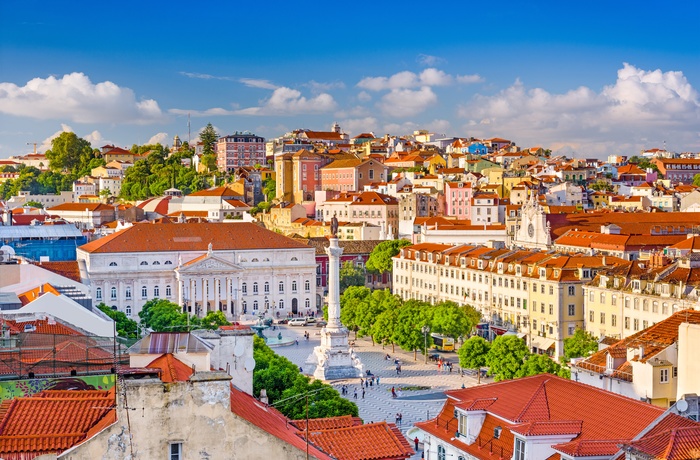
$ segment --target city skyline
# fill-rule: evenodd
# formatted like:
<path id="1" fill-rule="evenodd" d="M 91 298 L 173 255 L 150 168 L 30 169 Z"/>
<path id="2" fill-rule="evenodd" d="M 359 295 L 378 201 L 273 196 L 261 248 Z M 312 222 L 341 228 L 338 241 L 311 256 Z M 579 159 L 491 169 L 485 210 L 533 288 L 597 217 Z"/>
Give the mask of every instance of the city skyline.
<path id="1" fill-rule="evenodd" d="M 102 4 L 70 9 L 52 3 L 8 1 L 0 10 L 0 158 L 31 152 L 34 141 L 43 152 L 53 136 L 67 129 L 91 141 L 95 148 L 108 143 L 124 147 L 153 142 L 171 144 L 174 135 L 187 139 L 187 119 L 190 114 L 192 138 L 210 121 L 221 135 L 246 129 L 269 139 L 299 128 L 328 131 L 335 120 L 352 136 L 365 132 L 401 135 L 423 128 L 446 136 L 505 137 L 524 147 L 539 145 L 562 154 L 602 158 L 608 154 L 636 155 L 643 148 L 667 148 L 674 151 L 699 151 L 700 79 L 697 40 L 690 28 L 673 26 L 681 18 L 697 16 L 699 5 L 683 4 L 683 10 L 657 9 L 651 2 L 591 5 L 586 11 L 549 1 L 534 6 L 507 2 L 494 6 L 457 4 L 429 10 L 417 2 L 402 3 L 401 8 L 358 2 L 347 8 L 316 3 L 291 11 L 286 7 L 220 4 L 197 7 L 177 1 L 164 11 L 153 5 L 126 2 L 118 12 Z"/>

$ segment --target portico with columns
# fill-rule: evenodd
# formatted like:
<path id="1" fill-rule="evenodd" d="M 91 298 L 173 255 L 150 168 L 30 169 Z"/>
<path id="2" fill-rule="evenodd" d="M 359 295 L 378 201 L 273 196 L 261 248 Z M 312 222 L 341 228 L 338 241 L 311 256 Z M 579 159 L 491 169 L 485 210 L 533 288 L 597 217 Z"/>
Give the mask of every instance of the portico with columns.
<path id="1" fill-rule="evenodd" d="M 208 253 L 177 267 L 175 272 L 178 294 L 178 303 L 185 312 L 201 317 L 210 312 L 219 311 L 223 312 L 227 318 L 235 318 L 241 313 L 237 307 L 240 279 L 243 272 L 243 268 L 218 257 L 210 249 Z"/>

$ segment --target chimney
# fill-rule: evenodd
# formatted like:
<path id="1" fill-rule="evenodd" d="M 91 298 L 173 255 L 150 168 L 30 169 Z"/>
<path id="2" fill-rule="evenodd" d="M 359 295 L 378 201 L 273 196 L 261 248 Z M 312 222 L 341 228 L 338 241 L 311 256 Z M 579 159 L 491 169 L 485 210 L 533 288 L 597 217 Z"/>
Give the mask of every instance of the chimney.
<path id="1" fill-rule="evenodd" d="M 266 393 L 266 389 L 261 389 L 259 399 L 262 403 L 267 405 L 269 401 Z"/>

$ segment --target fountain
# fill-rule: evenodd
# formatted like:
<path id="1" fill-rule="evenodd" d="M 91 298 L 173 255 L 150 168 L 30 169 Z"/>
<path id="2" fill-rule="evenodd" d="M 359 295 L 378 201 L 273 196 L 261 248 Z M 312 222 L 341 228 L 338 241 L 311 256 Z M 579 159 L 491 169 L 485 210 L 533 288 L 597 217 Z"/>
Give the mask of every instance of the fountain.
<path id="1" fill-rule="evenodd" d="M 269 340 L 268 339 L 263 333 L 264 330 L 269 328 L 269 326 L 265 324 L 264 319 L 264 313 L 260 313 L 258 316 L 258 320 L 256 324 L 250 326 L 256 333 L 256 334 L 266 342 Z"/>
<path id="2" fill-rule="evenodd" d="M 265 313 L 260 313 L 256 324 L 250 326 L 256 333 L 260 337 L 265 341 L 268 346 L 272 348 L 291 345 L 295 343 L 295 339 L 290 337 L 283 337 L 281 330 L 276 336 L 270 337 L 263 334 L 263 331 L 270 328 L 269 324 L 273 321 L 270 318 L 265 319 Z"/>

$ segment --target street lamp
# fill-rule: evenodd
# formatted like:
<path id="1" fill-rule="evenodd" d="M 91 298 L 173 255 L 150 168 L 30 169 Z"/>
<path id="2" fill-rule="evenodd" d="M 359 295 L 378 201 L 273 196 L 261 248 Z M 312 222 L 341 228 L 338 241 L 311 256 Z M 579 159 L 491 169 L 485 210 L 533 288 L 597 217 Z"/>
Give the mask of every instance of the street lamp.
<path id="1" fill-rule="evenodd" d="M 427 347 L 427 335 L 430 331 L 430 326 L 426 325 L 421 328 L 421 330 L 424 335 L 424 361 L 426 365 L 427 363 L 428 358 Z"/>

